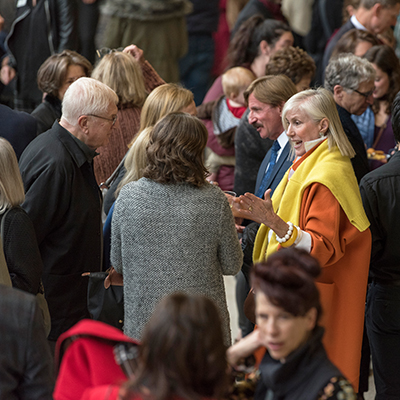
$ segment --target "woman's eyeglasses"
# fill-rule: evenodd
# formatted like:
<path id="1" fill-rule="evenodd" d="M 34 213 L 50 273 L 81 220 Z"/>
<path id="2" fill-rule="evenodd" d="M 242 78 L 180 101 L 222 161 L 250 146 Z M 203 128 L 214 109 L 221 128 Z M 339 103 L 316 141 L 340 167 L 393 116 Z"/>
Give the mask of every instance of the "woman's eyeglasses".
<path id="1" fill-rule="evenodd" d="M 95 51 L 97 52 L 96 53 L 99 58 L 100 59 L 104 57 L 105 55 L 116 52 L 122 52 L 124 48 L 123 47 L 115 48 L 117 49 L 112 49 L 104 47 Z"/>

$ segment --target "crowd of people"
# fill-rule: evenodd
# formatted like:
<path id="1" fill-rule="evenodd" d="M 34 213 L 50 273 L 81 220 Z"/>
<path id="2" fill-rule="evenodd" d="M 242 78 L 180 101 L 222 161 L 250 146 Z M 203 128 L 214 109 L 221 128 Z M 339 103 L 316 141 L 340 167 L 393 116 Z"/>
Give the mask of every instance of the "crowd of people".
<path id="1" fill-rule="evenodd" d="M 400 0 L 318 0 L 310 1 L 288 0 L 164 0 L 77 0 L 20 0 L 3 23 L 8 31 L 1 35 L 0 140 L 0 332 L 0 399 L 144 399 L 167 400 L 176 399 L 337 400 L 363 399 L 368 389 L 371 356 L 377 400 L 400 399 L 400 339 L 399 311 L 400 257 L 397 251 L 397 197 L 400 193 L 399 147 L 400 143 L 400 66 L 394 29 L 400 10 Z M 93 320 L 88 308 L 88 274 L 109 270 L 123 278 L 123 319 L 115 327 Z M 230 321 L 223 275 L 235 275 L 238 321 Z M 239 326 L 239 337 L 232 338 L 231 324 Z M 110 286 L 111 274 L 104 283 L 104 291 Z"/>

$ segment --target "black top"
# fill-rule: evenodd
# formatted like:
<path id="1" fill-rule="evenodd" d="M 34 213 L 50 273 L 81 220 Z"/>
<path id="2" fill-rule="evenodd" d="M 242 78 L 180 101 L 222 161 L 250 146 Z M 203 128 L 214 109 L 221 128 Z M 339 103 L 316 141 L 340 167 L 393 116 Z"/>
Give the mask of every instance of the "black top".
<path id="1" fill-rule="evenodd" d="M 336 105 L 343 128 L 356 154 L 351 160 L 352 164 L 358 183 L 359 183 L 363 176 L 369 172 L 369 165 L 365 145 L 361 135 L 358 128 L 352 119 L 350 113 L 339 105 Z"/>
<path id="2" fill-rule="evenodd" d="M 37 242 L 34 228 L 32 222 L 26 212 L 20 207 L 16 207 L 0 215 L 0 223 L 3 227 L 4 235 L 2 238 L 4 253 L 13 286 L 17 288 L 28 292 L 34 294 L 38 293 L 43 266 Z"/>
<path id="3" fill-rule="evenodd" d="M 37 135 L 38 135 L 50 129 L 56 120 L 60 120 L 62 112 L 61 101 L 57 98 L 51 95 L 47 95 L 44 100 L 31 114 L 35 118 L 37 122 Z"/>
<path id="4" fill-rule="evenodd" d="M 332 378 L 343 379 L 339 370 L 329 361 L 322 343 L 323 328 L 318 327 L 306 343 L 288 356 L 283 364 L 280 360 L 274 360 L 267 351 L 260 365 L 260 369 L 261 377 L 254 398 L 256 400 L 262 400 L 266 399 L 277 400 L 315 400 L 320 398 L 326 386 L 331 382 Z M 341 396 L 328 398 L 346 399 L 348 398 L 343 392 Z M 348 386 L 351 385 L 346 381 Z"/>
<path id="5" fill-rule="evenodd" d="M 189 35 L 204 34 L 211 36 L 213 32 L 216 32 L 218 28 L 219 16 L 219 0 L 190 0 L 193 5 L 193 9 L 191 13 L 186 16 L 187 26 Z"/>
<path id="6" fill-rule="evenodd" d="M 370 227 L 372 235 L 372 248 L 370 266 L 370 277 L 379 279 L 390 282 L 394 280 L 400 280 L 400 257 L 399 234 L 398 228 L 400 223 L 400 214 L 397 207 L 397 202 L 400 197 L 400 154 L 398 151 L 388 163 L 372 171 L 363 178 L 360 184 L 360 190 L 365 210 L 370 223 Z"/>

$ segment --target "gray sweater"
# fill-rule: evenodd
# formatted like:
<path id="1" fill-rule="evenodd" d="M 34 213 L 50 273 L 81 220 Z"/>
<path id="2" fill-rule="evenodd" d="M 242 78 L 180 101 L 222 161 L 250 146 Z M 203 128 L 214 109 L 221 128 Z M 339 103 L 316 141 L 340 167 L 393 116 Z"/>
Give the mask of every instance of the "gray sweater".
<path id="1" fill-rule="evenodd" d="M 149 319 L 156 305 L 164 296 L 178 291 L 205 295 L 213 300 L 219 308 L 227 343 L 230 343 L 229 317 L 224 288 L 223 275 L 235 275 L 240 269 L 243 256 L 235 228 L 234 221 L 227 199 L 221 190 L 217 187 L 207 184 L 200 188 L 187 184 L 161 184 L 145 178 L 138 181 L 127 184 L 121 191 L 116 203 L 112 221 L 111 260 L 114 268 L 124 276 L 125 321 L 124 332 L 133 338 L 140 339 L 143 328 Z"/>

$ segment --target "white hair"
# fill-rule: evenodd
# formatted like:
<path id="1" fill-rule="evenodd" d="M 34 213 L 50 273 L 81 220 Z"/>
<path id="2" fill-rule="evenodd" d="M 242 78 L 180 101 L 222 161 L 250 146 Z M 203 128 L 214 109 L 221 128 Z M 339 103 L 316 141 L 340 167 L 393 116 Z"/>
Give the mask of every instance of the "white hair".
<path id="1" fill-rule="evenodd" d="M 71 126 L 76 126 L 78 123 L 78 118 L 82 115 L 91 114 L 100 115 L 104 114 L 108 111 L 110 104 L 118 105 L 118 96 L 112 89 L 105 84 L 92 78 L 83 77 L 80 78 L 70 85 L 65 94 L 62 103 L 62 118 L 66 120 Z"/>

